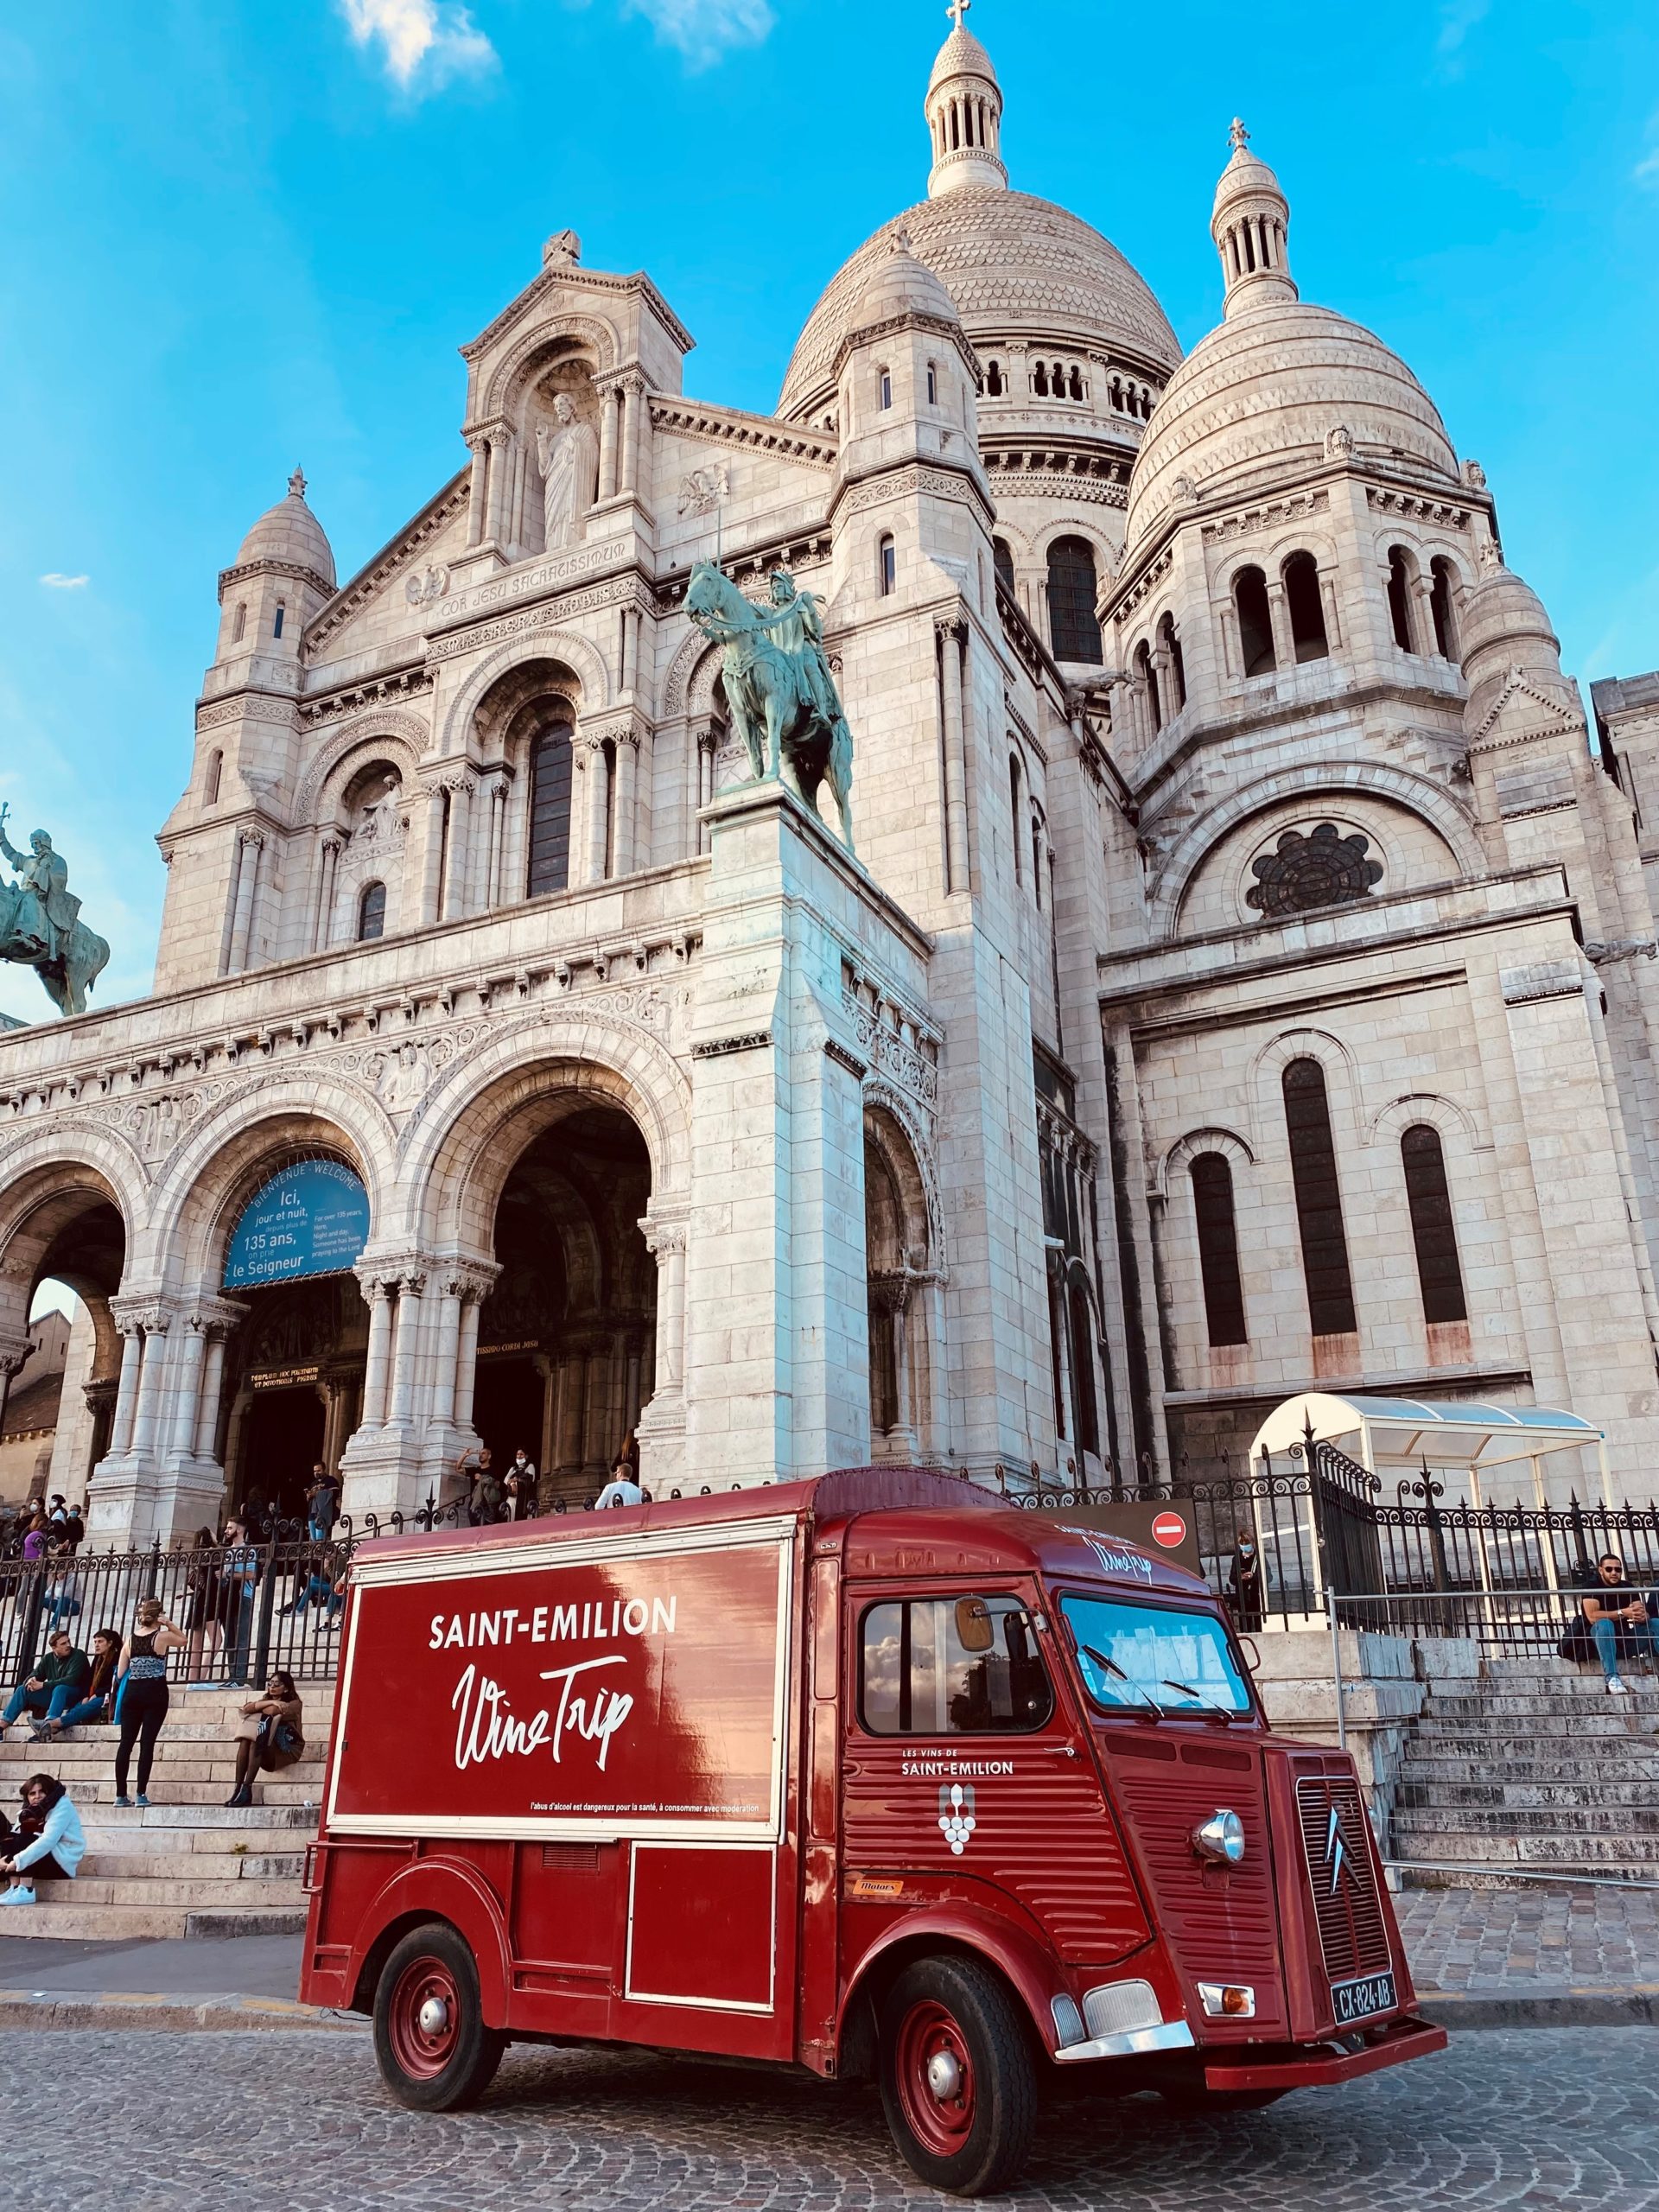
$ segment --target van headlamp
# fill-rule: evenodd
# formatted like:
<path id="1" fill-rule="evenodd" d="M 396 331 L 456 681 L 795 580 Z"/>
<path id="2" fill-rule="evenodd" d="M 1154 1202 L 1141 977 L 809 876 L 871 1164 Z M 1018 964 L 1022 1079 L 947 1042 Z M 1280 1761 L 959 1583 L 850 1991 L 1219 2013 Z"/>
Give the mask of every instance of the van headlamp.
<path id="1" fill-rule="evenodd" d="M 1192 1841 L 1195 1854 L 1201 1859 L 1234 1868 L 1242 1863 L 1246 1854 L 1246 1838 L 1243 1822 L 1236 1811 L 1221 1808 L 1193 1832 Z"/>

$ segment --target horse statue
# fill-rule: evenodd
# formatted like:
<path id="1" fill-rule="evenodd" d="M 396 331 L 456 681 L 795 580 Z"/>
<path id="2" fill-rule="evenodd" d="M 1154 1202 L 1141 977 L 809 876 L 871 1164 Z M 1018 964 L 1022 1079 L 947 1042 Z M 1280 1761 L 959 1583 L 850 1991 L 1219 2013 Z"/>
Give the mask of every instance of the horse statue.
<path id="1" fill-rule="evenodd" d="M 754 780 L 780 780 L 816 815 L 818 788 L 827 781 L 838 809 L 842 841 L 851 853 L 852 734 L 824 652 L 819 601 L 798 589 L 787 569 L 773 571 L 771 608 L 757 606 L 714 563 L 701 560 L 694 568 L 685 605 L 693 622 L 710 639 L 725 646 L 721 677 L 733 721 L 747 749 Z"/>
<path id="2" fill-rule="evenodd" d="M 33 833 L 28 855 L 15 849 L 3 832 L 10 808 L 0 804 L 0 851 L 19 873 L 16 883 L 0 882 L 0 960 L 33 966 L 54 1004 L 65 1016 L 85 1014 L 88 991 L 111 957 L 110 944 L 79 919 L 80 900 L 67 893 L 67 866 L 43 830 Z"/>

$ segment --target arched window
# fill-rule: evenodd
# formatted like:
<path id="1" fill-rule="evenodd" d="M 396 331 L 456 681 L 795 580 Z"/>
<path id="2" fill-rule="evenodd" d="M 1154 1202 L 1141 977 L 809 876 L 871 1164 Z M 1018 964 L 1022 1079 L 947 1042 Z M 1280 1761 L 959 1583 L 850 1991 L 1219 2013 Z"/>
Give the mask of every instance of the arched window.
<path id="1" fill-rule="evenodd" d="M 883 534 L 878 543 L 878 569 L 880 594 L 883 596 L 893 595 L 896 589 L 896 544 L 892 534 Z"/>
<path id="2" fill-rule="evenodd" d="M 1048 372 L 1046 364 L 1039 360 L 1035 365 L 1033 374 L 1033 390 L 1038 396 L 1047 397 L 1049 391 Z"/>
<path id="3" fill-rule="evenodd" d="M 1103 657 L 1096 605 L 1099 592 L 1094 550 L 1085 539 L 1071 537 L 1058 539 L 1049 548 L 1047 587 L 1052 650 L 1058 660 L 1092 665 L 1101 665 Z"/>
<path id="4" fill-rule="evenodd" d="M 936 365 L 930 361 L 926 365 L 926 391 L 927 401 L 930 405 L 938 405 L 938 372 Z"/>
<path id="5" fill-rule="evenodd" d="M 1172 615 L 1166 613 L 1159 623 L 1158 643 L 1166 658 L 1170 674 L 1170 690 L 1169 709 L 1172 715 L 1179 714 L 1185 707 L 1187 696 L 1183 652 Z"/>
<path id="6" fill-rule="evenodd" d="M 1164 722 L 1161 695 L 1157 672 L 1148 645 L 1143 641 L 1136 649 L 1133 659 L 1134 671 L 1146 696 L 1152 728 L 1154 733 L 1161 731 Z"/>
<path id="7" fill-rule="evenodd" d="M 208 805 L 216 804 L 219 798 L 223 763 L 223 751 L 215 747 L 209 754 L 204 781 L 204 803 Z"/>
<path id="8" fill-rule="evenodd" d="M 880 409 L 884 411 L 890 410 L 893 405 L 893 383 L 891 372 L 884 368 L 878 372 L 878 397 Z"/>
<path id="9" fill-rule="evenodd" d="M 1296 662 L 1301 664 L 1328 657 L 1330 651 L 1317 561 L 1310 552 L 1300 550 L 1293 553 L 1284 563 L 1282 574 Z"/>
<path id="10" fill-rule="evenodd" d="M 1073 1390 L 1076 1443 L 1085 1452 L 1099 1453 L 1099 1433 L 1094 1369 L 1095 1336 L 1089 1299 L 1084 1287 L 1074 1279 L 1069 1287 L 1069 1306 L 1071 1379 Z"/>
<path id="11" fill-rule="evenodd" d="M 1208 1340 L 1212 1346 L 1241 1344 L 1248 1341 L 1238 1252 L 1233 1182 L 1230 1164 L 1225 1154 L 1209 1151 L 1193 1157 L 1190 1169 L 1194 1203 L 1199 1262 L 1205 1308 Z"/>
<path id="12" fill-rule="evenodd" d="M 1124 404 L 1124 392 L 1119 378 L 1114 375 L 1110 380 L 1109 390 L 1110 404 L 1115 410 L 1122 410 Z"/>
<path id="13" fill-rule="evenodd" d="M 569 725 L 558 725 L 538 734 L 531 749 L 530 823 L 526 896 L 533 898 L 567 889 L 569 879 L 573 764 L 573 731 Z"/>
<path id="14" fill-rule="evenodd" d="M 1402 651 L 1410 653 L 1417 652 L 1412 608 L 1415 569 L 1409 555 L 1398 545 L 1389 551 L 1389 563 L 1388 596 L 1394 641 Z"/>
<path id="15" fill-rule="evenodd" d="M 1325 1072 L 1318 1060 L 1303 1058 L 1290 1062 L 1284 1071 L 1282 1084 L 1294 1185 L 1312 1331 L 1316 1337 L 1353 1334 L 1357 1329 Z"/>
<path id="16" fill-rule="evenodd" d="M 993 542 L 993 547 L 995 573 L 998 580 L 1011 597 L 1015 594 L 1015 575 L 1014 560 L 1011 550 L 1006 540 L 997 537 Z"/>
<path id="17" fill-rule="evenodd" d="M 1234 581 L 1234 596 L 1243 669 L 1246 678 L 1275 671 L 1276 665 L 1271 614 L 1265 576 L 1260 567 L 1243 568 Z"/>
<path id="18" fill-rule="evenodd" d="M 1044 906 L 1043 886 L 1044 873 L 1045 826 L 1041 814 L 1033 807 L 1030 825 L 1033 893 L 1039 912 Z"/>
<path id="19" fill-rule="evenodd" d="M 356 937 L 359 943 L 379 940 L 385 934 L 387 899 L 386 886 L 382 881 L 373 881 L 365 886 L 359 901 Z"/>
<path id="20" fill-rule="evenodd" d="M 1431 1325 L 1466 1321 L 1468 1316 L 1441 1138 L 1433 1125 L 1419 1124 L 1406 1129 L 1402 1142 L 1404 1173 L 1426 1321 Z"/>
<path id="21" fill-rule="evenodd" d="M 1010 756 L 1009 774 L 1013 854 L 1016 883 L 1022 883 L 1024 876 L 1023 847 L 1024 836 L 1024 815 L 1021 769 L 1017 757 Z"/>
<path id="22" fill-rule="evenodd" d="M 233 621 L 232 645 L 242 644 L 245 633 L 247 609 L 245 601 L 238 603 Z"/>
<path id="23" fill-rule="evenodd" d="M 1452 662 L 1460 658 L 1455 596 L 1456 572 L 1452 562 L 1444 556 L 1435 559 L 1432 565 L 1431 605 L 1437 651 L 1441 658 Z"/>
<path id="24" fill-rule="evenodd" d="M 986 381 L 988 393 L 992 397 L 1002 397 L 1005 388 L 1002 371 L 999 362 L 994 359 L 988 363 Z"/>
<path id="25" fill-rule="evenodd" d="M 1073 401 L 1082 402 L 1085 397 L 1085 391 L 1080 370 L 1075 366 L 1070 371 L 1069 385 L 1070 397 Z"/>
<path id="26" fill-rule="evenodd" d="M 273 626 L 273 638 L 280 639 L 283 633 L 285 613 L 285 607 L 283 602 L 279 601 L 276 607 Z"/>

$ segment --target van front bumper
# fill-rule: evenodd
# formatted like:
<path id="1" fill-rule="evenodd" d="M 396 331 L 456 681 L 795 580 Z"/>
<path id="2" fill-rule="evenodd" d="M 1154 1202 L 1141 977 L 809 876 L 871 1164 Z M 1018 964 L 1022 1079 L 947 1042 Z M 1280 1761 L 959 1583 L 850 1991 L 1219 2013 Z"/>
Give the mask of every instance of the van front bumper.
<path id="1" fill-rule="evenodd" d="M 1429 2056 L 1447 2048 L 1446 2030 L 1416 2018 L 1398 2019 L 1356 2049 L 1345 2050 L 1331 2044 L 1275 2048 L 1243 2063 L 1216 2061 L 1205 2064 L 1205 2088 L 1213 2092 L 1287 2091 L 1303 2088 L 1335 2085 L 1414 2059 Z"/>

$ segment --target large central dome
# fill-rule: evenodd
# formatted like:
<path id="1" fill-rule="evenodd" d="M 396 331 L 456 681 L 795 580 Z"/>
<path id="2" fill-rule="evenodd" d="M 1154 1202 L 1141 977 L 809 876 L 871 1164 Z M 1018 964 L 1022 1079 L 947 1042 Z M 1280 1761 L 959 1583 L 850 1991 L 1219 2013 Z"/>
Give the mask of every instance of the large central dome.
<path id="1" fill-rule="evenodd" d="M 977 345 L 1028 334 L 1044 340 L 1065 340 L 1141 370 L 1166 376 L 1182 359 L 1179 342 L 1149 287 L 1112 244 L 1086 223 L 1052 202 L 1007 188 L 974 187 L 953 189 L 915 206 L 865 244 L 832 279 L 810 318 L 791 359 L 777 411 L 785 418 L 803 419 L 834 400 L 836 360 L 858 296 L 896 227 L 908 231 L 911 251 L 945 283 L 969 339 Z"/>
<path id="2" fill-rule="evenodd" d="M 958 26 L 947 39 L 934 66 L 925 105 L 933 156 L 928 198 L 887 226 L 848 261 L 826 289 L 801 335 L 785 380 L 777 412 L 785 419 L 812 420 L 834 409 L 836 359 L 864 286 L 898 230 L 906 233 L 909 251 L 943 282 L 976 350 L 993 346 L 1017 353 L 1022 342 L 1074 350 L 1160 386 L 1182 357 L 1179 343 L 1148 286 L 1109 240 L 1065 208 L 1009 188 L 999 148 L 1003 97 L 990 57 L 978 40 Z"/>

